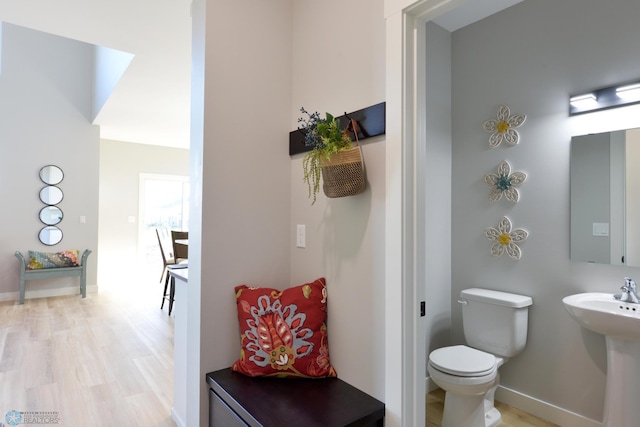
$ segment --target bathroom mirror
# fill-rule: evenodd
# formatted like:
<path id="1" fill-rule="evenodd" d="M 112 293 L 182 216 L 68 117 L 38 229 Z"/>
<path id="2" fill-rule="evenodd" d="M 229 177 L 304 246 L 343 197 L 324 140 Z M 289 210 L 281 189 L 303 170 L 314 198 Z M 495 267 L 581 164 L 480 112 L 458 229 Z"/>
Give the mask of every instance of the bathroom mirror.
<path id="1" fill-rule="evenodd" d="M 39 217 L 42 223 L 46 225 L 55 225 L 61 222 L 63 218 L 63 213 L 59 207 L 55 206 L 46 206 L 42 208 L 39 214 Z"/>
<path id="2" fill-rule="evenodd" d="M 64 176 L 63 172 L 58 166 L 52 165 L 48 165 L 41 168 L 39 175 L 41 180 L 46 184 L 51 185 L 57 185 L 63 180 Z"/>
<path id="3" fill-rule="evenodd" d="M 45 245 L 52 246 L 58 244 L 62 239 L 63 233 L 58 227 L 54 226 L 46 226 L 40 230 L 39 235 L 39 241 Z"/>
<path id="4" fill-rule="evenodd" d="M 39 196 L 41 201 L 48 205 L 55 205 L 61 202 L 63 198 L 63 193 L 61 189 L 55 186 L 50 185 L 41 189 Z"/>
<path id="5" fill-rule="evenodd" d="M 640 163 L 640 129 L 623 130 L 578 136 L 572 137 L 571 148 L 570 194 L 571 216 L 571 260 L 585 262 L 632 266 L 640 266 L 640 167 L 635 166 Z"/>

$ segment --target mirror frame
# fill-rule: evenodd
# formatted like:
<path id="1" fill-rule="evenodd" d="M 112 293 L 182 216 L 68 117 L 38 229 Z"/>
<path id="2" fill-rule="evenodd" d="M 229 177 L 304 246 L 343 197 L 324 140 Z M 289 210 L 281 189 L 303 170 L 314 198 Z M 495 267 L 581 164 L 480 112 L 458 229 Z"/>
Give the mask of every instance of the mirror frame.
<path id="1" fill-rule="evenodd" d="M 61 229 L 56 226 L 44 226 L 40 231 L 38 235 L 39 241 L 43 244 L 49 246 L 53 246 L 61 242 L 63 237 L 63 233 Z"/>
<path id="2" fill-rule="evenodd" d="M 638 159 L 640 155 L 640 127 L 634 126 L 627 128 L 607 130 L 571 136 L 570 155 L 570 243 L 570 261 L 605 265 L 634 267 L 640 267 L 638 236 L 640 222 L 638 220 L 640 175 L 636 172 L 633 159 Z"/>
<path id="3" fill-rule="evenodd" d="M 40 190 L 39 197 L 42 202 L 49 206 L 57 205 L 63 200 L 64 194 L 60 188 L 52 185 L 49 185 L 44 187 Z M 47 193 L 50 191 L 53 191 L 56 190 L 59 192 L 59 199 L 52 199 L 52 195 Z"/>
<path id="4" fill-rule="evenodd" d="M 60 183 L 64 178 L 64 174 L 61 168 L 57 166 L 53 165 L 46 165 L 40 169 L 39 175 L 42 182 L 48 185 L 56 185 Z"/>
<path id="5" fill-rule="evenodd" d="M 55 225 L 59 224 L 62 220 L 64 216 L 63 212 L 59 207 L 52 205 L 48 205 L 41 209 L 39 214 L 39 218 L 42 223 L 46 225 Z"/>

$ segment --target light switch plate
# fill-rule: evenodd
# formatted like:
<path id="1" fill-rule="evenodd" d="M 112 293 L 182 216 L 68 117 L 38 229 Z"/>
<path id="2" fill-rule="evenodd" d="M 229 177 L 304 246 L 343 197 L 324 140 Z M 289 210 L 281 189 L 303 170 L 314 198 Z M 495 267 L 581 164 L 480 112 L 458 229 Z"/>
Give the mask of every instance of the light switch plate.
<path id="1" fill-rule="evenodd" d="M 296 246 L 299 248 L 305 248 L 306 246 L 306 228 L 304 224 L 299 224 L 297 225 L 296 236 Z"/>
<path id="2" fill-rule="evenodd" d="M 609 236 L 609 223 L 594 223 L 592 224 L 593 230 L 592 235 L 595 236 Z"/>

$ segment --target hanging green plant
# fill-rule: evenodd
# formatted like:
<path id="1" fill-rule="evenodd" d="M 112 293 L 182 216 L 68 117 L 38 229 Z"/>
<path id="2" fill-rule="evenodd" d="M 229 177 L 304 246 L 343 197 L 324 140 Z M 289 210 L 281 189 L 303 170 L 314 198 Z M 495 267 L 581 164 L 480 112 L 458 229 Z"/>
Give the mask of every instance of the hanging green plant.
<path id="1" fill-rule="evenodd" d="M 304 181 L 308 186 L 308 197 L 313 199 L 312 206 L 316 201 L 318 192 L 319 192 L 322 173 L 321 159 L 329 160 L 331 155 L 340 151 L 352 148 L 352 141 L 347 131 L 341 130 L 339 120 L 329 113 L 325 113 L 325 118 L 321 118 L 318 112 L 310 113 L 302 107 L 299 111 L 307 117 L 301 117 L 297 120 L 300 123 L 299 128 L 305 132 L 305 137 L 304 142 L 306 147 L 312 147 L 312 150 L 305 155 L 303 159 Z"/>

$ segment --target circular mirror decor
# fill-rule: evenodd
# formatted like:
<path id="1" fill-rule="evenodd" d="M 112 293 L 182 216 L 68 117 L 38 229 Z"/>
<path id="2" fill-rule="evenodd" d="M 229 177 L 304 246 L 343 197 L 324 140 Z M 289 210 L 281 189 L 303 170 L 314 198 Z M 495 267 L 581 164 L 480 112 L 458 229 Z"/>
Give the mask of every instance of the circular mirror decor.
<path id="1" fill-rule="evenodd" d="M 52 165 L 48 165 L 41 168 L 39 175 L 41 180 L 46 184 L 50 185 L 54 185 L 58 184 L 62 181 L 64 177 L 64 173 L 58 166 Z"/>
<path id="2" fill-rule="evenodd" d="M 46 206 L 40 210 L 39 217 L 41 222 L 47 225 L 55 225 L 61 222 L 63 218 L 63 213 L 59 207 L 55 206 Z"/>
<path id="3" fill-rule="evenodd" d="M 46 226 L 40 230 L 39 235 L 39 241 L 45 245 L 52 246 L 58 244 L 62 240 L 63 234 L 59 228 L 55 226 Z"/>
<path id="4" fill-rule="evenodd" d="M 61 189 L 54 186 L 50 185 L 43 188 L 40 192 L 40 200 L 44 203 L 48 205 L 55 205 L 61 202 L 63 198 L 63 193 Z"/>

